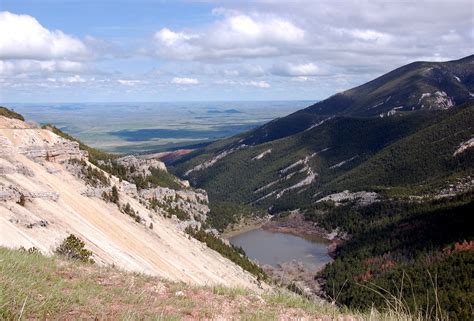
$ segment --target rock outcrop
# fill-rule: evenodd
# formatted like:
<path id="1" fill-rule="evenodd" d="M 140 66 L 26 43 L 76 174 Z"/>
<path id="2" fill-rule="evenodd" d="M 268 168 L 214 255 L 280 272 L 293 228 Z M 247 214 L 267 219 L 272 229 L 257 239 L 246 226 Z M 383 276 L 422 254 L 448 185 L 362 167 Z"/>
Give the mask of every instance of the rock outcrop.
<path id="1" fill-rule="evenodd" d="M 116 160 L 118 164 L 130 168 L 134 168 L 134 172 L 144 175 L 151 175 L 150 169 L 154 168 L 165 171 L 167 170 L 164 163 L 156 159 L 151 159 L 143 157 L 137 156 L 130 155 L 123 157 Z"/>
<path id="2" fill-rule="evenodd" d="M 159 187 L 157 188 L 142 190 L 139 192 L 139 196 L 149 201 L 156 201 L 160 206 L 161 210 L 173 209 L 187 213 L 189 217 L 186 219 L 181 219 L 179 223 L 177 224 L 179 228 L 183 230 L 189 226 L 200 227 L 202 222 L 206 221 L 209 211 L 207 194 L 203 189 L 193 190 L 175 190 L 168 188 Z"/>
<path id="3" fill-rule="evenodd" d="M 20 120 L 7 118 L 0 115 L 0 130 L 3 130 L 3 134 L 0 138 L 0 153 L 5 156 L 12 156 L 17 153 L 24 155 L 29 158 L 35 160 L 46 160 L 50 161 L 63 162 L 73 158 L 82 159 L 87 157 L 87 152 L 83 151 L 79 149 L 79 143 L 65 139 L 54 134 L 46 129 L 33 128 L 26 123 Z"/>

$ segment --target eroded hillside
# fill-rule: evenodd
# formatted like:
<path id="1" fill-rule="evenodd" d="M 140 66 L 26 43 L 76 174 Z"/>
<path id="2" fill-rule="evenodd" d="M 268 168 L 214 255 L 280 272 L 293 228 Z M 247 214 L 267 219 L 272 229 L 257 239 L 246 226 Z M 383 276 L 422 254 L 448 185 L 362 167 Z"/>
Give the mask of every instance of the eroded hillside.
<path id="1" fill-rule="evenodd" d="M 207 196 L 204 191 L 186 189 L 185 182 L 179 191 L 172 188 L 155 186 L 138 190 L 136 185 L 108 173 L 89 162 L 87 152 L 79 148 L 79 143 L 61 137 L 47 129 L 41 129 L 17 119 L 0 116 L 0 236 L 0 245 L 13 248 L 24 247 L 35 247 L 45 254 L 52 254 L 60 242 L 70 234 L 76 235 L 86 242 L 86 247 L 93 252 L 93 258 L 99 265 L 113 265 L 131 271 L 143 272 L 173 280 L 203 285 L 212 284 L 257 288 L 255 278 L 233 263 L 182 232 L 183 222 L 176 218 L 181 211 L 188 215 L 184 225 L 197 224 L 204 219 L 207 212 Z M 149 169 L 140 167 L 133 170 L 145 171 Z M 134 161 L 126 158 L 123 162 Z M 168 210 L 174 210 L 173 215 Z"/>

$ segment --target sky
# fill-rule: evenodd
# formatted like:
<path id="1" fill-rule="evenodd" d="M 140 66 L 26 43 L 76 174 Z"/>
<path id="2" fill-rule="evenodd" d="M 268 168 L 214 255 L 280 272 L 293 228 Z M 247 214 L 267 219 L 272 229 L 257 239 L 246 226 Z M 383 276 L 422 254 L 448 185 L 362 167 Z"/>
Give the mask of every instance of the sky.
<path id="1" fill-rule="evenodd" d="M 395 68 L 417 60 L 442 61 L 457 59 L 474 53 L 474 2 L 467 0 L 438 1 L 434 0 L 395 1 L 331 0 L 200 1 L 106 0 L 0 0 L 0 103 L 15 102 L 194 101 L 279 100 L 318 100 L 363 83 Z"/>

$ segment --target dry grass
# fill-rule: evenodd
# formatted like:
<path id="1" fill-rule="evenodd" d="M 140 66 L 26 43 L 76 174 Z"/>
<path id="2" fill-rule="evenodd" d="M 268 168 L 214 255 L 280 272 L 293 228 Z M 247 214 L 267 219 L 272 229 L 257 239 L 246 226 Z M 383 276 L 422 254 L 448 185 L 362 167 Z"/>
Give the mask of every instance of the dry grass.
<path id="1" fill-rule="evenodd" d="M 404 311 L 396 310 L 381 314 L 376 311 L 362 314 L 351 311 L 342 311 L 333 305 L 313 302 L 284 290 L 279 290 L 262 294 L 257 294 L 245 289 L 218 286 L 210 287 L 197 287 L 164 280 L 140 274 L 124 272 L 113 268 L 106 268 L 78 262 L 66 261 L 56 257 L 46 257 L 41 255 L 0 248 L 0 320 L 38 319 L 55 319 L 147 320 L 288 320 L 422 320 L 408 315 Z"/>
<path id="2" fill-rule="evenodd" d="M 132 320 L 139 319 L 167 320 L 196 319 L 246 319 L 250 320 L 275 319 L 317 319 L 324 315 L 308 301 L 288 293 L 283 293 L 259 295 L 245 289 L 220 287 L 196 287 L 139 274 L 125 272 L 112 268 L 103 268 L 93 265 L 63 260 L 56 257 L 46 257 L 41 255 L 0 248 L 0 319 L 10 320 L 27 319 L 80 319 L 87 318 Z"/>

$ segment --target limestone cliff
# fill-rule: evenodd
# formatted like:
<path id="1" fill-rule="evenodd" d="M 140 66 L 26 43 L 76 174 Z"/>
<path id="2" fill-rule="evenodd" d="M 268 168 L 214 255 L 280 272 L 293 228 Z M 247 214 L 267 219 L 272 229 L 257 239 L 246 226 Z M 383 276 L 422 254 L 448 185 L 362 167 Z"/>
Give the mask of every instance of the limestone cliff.
<path id="1" fill-rule="evenodd" d="M 191 214 L 190 221 L 198 222 L 204 219 L 207 212 L 207 195 L 204 191 L 187 189 L 179 190 L 157 187 L 138 191 L 135 185 L 120 179 L 103 171 L 89 162 L 87 153 L 79 149 L 78 143 L 62 138 L 48 130 L 33 127 L 20 120 L 0 117 L 0 246 L 29 248 L 34 246 L 46 254 L 51 254 L 61 241 L 70 234 L 75 234 L 85 241 L 86 247 L 94 253 L 94 260 L 101 265 L 114 265 L 127 270 L 147 273 L 174 280 L 198 284 L 218 284 L 257 288 L 254 277 L 203 244 L 185 235 L 178 227 L 176 223 L 163 215 L 167 208 L 178 208 Z M 119 202 L 106 201 L 103 196 L 110 192 L 113 186 L 117 186 Z M 150 199 L 169 203 L 166 206 L 150 206 Z M 134 159 L 130 158 L 122 161 L 134 163 Z"/>

